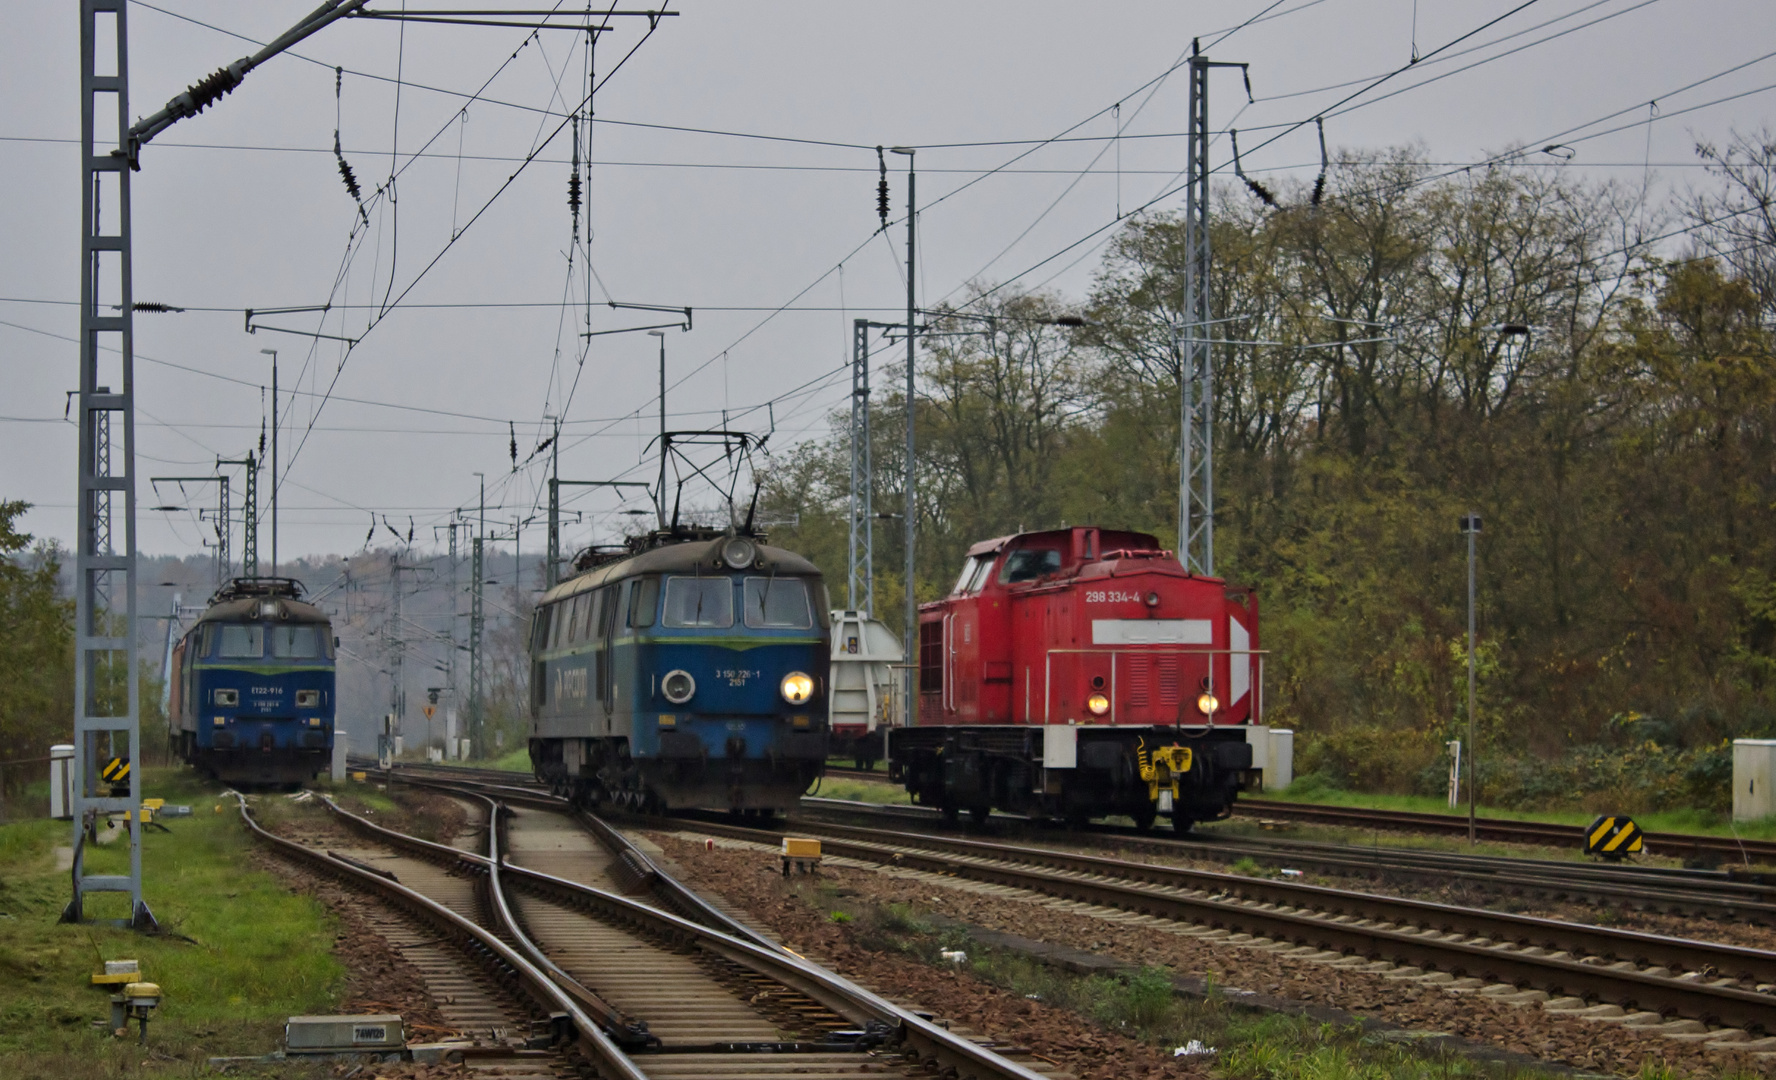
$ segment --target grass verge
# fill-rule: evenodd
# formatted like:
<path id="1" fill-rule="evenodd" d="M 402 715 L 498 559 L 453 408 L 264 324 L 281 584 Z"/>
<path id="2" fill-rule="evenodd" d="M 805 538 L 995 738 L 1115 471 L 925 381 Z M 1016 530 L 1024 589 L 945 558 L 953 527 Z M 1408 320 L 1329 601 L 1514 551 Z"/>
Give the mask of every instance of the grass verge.
<path id="1" fill-rule="evenodd" d="M 150 768 L 144 776 L 144 792 L 194 809 L 190 818 L 168 818 L 169 833 L 145 831 L 143 847 L 145 897 L 165 932 L 157 937 L 105 926 L 61 924 L 58 919 L 69 898 L 69 871 L 58 868 L 58 849 L 69 845 L 69 825 L 58 821 L 30 821 L 0 828 L 0 1077 L 198 1076 L 209 1055 L 266 1053 L 280 1045 L 282 1023 L 289 1015 L 331 1011 L 344 986 L 345 970 L 332 954 L 335 927 L 326 910 L 312 898 L 290 893 L 272 876 L 250 869 L 251 842 L 241 826 L 232 801 L 180 768 Z M 101 959 L 139 959 L 145 980 L 160 984 L 165 997 L 150 1023 L 148 1048 L 113 1038 L 108 1030 L 109 995 L 88 982 Z M 92 873 L 127 873 L 127 839 L 87 848 L 87 868 Z M 120 918 L 127 914 L 127 897 L 103 893 L 88 899 L 88 918 Z"/>

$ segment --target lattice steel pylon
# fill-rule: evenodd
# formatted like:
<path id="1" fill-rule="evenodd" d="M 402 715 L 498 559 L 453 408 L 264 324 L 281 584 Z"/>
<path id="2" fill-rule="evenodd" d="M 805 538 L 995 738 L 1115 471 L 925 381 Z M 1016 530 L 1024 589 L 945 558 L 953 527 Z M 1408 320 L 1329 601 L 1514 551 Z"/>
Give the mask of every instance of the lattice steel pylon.
<path id="1" fill-rule="evenodd" d="M 329 0 L 270 44 L 195 83 L 152 116 L 129 123 L 126 0 L 80 0 L 82 247 L 76 586 L 75 746 L 71 807 L 74 817 L 73 895 L 63 917 L 71 922 L 85 919 L 84 896 L 96 892 L 129 892 L 131 899 L 130 925 L 150 929 L 156 923 L 142 897 L 140 783 L 139 685 L 136 675 L 136 541 L 135 537 L 133 315 L 130 180 L 142 146 L 179 120 L 194 116 L 236 88 L 249 71 L 329 24 L 356 12 L 366 0 Z M 90 817 L 128 812 L 129 874 L 90 875 L 85 872 L 84 845 Z M 117 552 L 114 495 L 123 492 L 123 552 Z M 97 758 L 101 745 L 121 766 L 112 776 L 101 777 Z M 114 446 L 113 413 L 122 417 L 121 455 Z M 100 369 L 100 355 L 114 353 L 119 360 L 114 368 Z M 98 779 L 106 779 L 113 791 L 98 794 Z M 102 120 L 113 103 L 116 125 Z M 116 53 L 103 56 L 101 42 Z"/>
<path id="2" fill-rule="evenodd" d="M 130 905 L 127 925 L 148 929 L 157 926 L 142 891 L 140 753 L 140 690 L 136 674 L 136 579 L 130 173 L 126 141 L 129 127 L 126 0 L 81 0 L 81 86 L 82 257 L 76 582 L 75 752 L 72 781 L 73 842 L 72 897 L 63 915 L 64 921 L 84 921 L 86 898 L 95 892 L 127 893 Z M 86 868 L 85 841 L 101 816 L 128 812 L 128 874 L 89 874 Z M 127 784 L 114 784 L 102 774 L 118 772 L 110 759 L 121 759 Z M 121 418 L 122 448 L 114 447 L 115 417 Z M 121 552 L 115 498 L 122 493 Z M 118 362 L 101 370 L 101 357 L 114 352 Z M 100 56 L 100 41 L 115 47 L 115 56 Z M 113 105 L 114 120 L 103 118 Z"/>
<path id="3" fill-rule="evenodd" d="M 850 438 L 849 565 L 847 609 L 873 615 L 873 477 L 871 457 L 869 352 L 868 342 L 869 320 L 854 320 Z"/>
<path id="4" fill-rule="evenodd" d="M 1194 42 L 1189 77 L 1183 322 L 1174 329 L 1180 376 L 1180 473 L 1178 534 L 1178 559 L 1189 572 L 1214 575 L 1214 374 L 1211 351 L 1211 251 L 1209 225 L 1210 200 L 1208 75 L 1213 67 L 1246 67 L 1244 63 L 1211 62 Z"/>

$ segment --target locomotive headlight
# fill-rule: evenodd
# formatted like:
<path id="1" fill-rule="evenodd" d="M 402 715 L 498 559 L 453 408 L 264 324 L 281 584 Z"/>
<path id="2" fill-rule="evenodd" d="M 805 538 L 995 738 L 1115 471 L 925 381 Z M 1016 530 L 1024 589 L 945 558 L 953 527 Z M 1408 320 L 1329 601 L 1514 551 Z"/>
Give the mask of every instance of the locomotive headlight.
<path id="1" fill-rule="evenodd" d="M 1144 598 L 1144 603 L 1150 608 L 1159 606 L 1160 601 L 1160 595 L 1155 591 L 1149 591 Z"/>
<path id="2" fill-rule="evenodd" d="M 1087 707 L 1092 714 L 1102 716 L 1109 712 L 1110 704 L 1109 699 L 1102 693 L 1092 693 L 1087 700 Z"/>
<path id="3" fill-rule="evenodd" d="M 298 708 L 311 708 L 318 707 L 320 694 L 319 690 L 297 690 L 295 697 L 295 703 Z"/>
<path id="4" fill-rule="evenodd" d="M 662 694 L 673 704 L 681 705 L 689 701 L 695 693 L 696 687 L 694 678 L 686 671 L 680 669 L 669 672 L 661 681 Z"/>
<path id="5" fill-rule="evenodd" d="M 723 544 L 721 550 L 721 558 L 728 567 L 739 569 L 750 567 L 757 556 L 756 547 L 746 539 L 736 537 L 730 539 Z"/>
<path id="6" fill-rule="evenodd" d="M 1213 714 L 1219 709 L 1220 703 L 1218 699 L 1213 693 L 1205 692 L 1197 700 L 1197 707 L 1204 715 L 1212 718 Z"/>
<path id="7" fill-rule="evenodd" d="M 784 677 L 780 686 L 781 694 L 785 701 L 793 705 L 799 705 L 809 701 L 814 691 L 814 681 L 808 674 L 793 672 Z"/>
<path id="8" fill-rule="evenodd" d="M 239 699 L 238 689 L 227 688 L 214 690 L 214 699 L 216 704 L 220 706 L 237 706 Z"/>

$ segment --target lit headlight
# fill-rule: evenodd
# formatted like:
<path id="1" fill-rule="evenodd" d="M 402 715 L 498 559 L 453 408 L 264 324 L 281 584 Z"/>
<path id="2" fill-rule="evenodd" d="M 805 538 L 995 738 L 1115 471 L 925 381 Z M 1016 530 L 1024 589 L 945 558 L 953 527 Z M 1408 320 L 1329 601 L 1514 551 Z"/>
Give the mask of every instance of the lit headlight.
<path id="1" fill-rule="evenodd" d="M 1099 716 L 1103 716 L 1109 711 L 1110 705 L 1108 698 L 1103 693 L 1094 693 L 1087 698 L 1087 707 L 1092 714 Z"/>
<path id="2" fill-rule="evenodd" d="M 1217 697 L 1212 693 L 1204 692 L 1197 700 L 1197 707 L 1204 715 L 1212 718 L 1213 714 L 1219 709 L 1220 703 Z"/>
<path id="3" fill-rule="evenodd" d="M 736 537 L 728 540 L 721 546 L 721 556 L 724 563 L 730 568 L 744 568 L 752 566 L 757 554 L 756 547 L 746 539 Z"/>
<path id="4" fill-rule="evenodd" d="M 680 669 L 669 672 L 661 681 L 662 694 L 673 704 L 680 705 L 689 701 L 695 693 L 696 687 L 694 678 L 686 671 Z"/>
<path id="5" fill-rule="evenodd" d="M 784 676 L 780 686 L 783 699 L 793 705 L 799 705 L 809 701 L 814 691 L 814 680 L 808 675 L 797 671 Z"/>

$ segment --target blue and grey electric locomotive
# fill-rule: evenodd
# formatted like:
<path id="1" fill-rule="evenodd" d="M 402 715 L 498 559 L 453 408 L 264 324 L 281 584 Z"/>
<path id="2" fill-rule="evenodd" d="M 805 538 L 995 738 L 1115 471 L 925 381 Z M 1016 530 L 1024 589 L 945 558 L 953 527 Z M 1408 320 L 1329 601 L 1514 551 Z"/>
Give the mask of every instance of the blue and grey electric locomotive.
<path id="1" fill-rule="evenodd" d="M 169 724 L 175 753 L 202 772 L 230 785 L 294 785 L 309 780 L 330 764 L 335 712 L 335 643 L 330 620 L 320 609 L 301 600 L 302 586 L 292 578 L 237 578 L 216 593 L 195 626 L 174 647 Z"/>
<path id="2" fill-rule="evenodd" d="M 531 759 L 537 777 L 578 801 L 645 809 L 706 808 L 767 814 L 792 807 L 823 769 L 828 740 L 825 697 L 830 653 L 827 602 L 820 572 L 807 559 L 746 535 L 699 530 L 691 539 L 643 538 L 627 553 L 591 567 L 551 589 L 538 605 L 531 636 Z"/>

